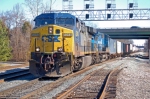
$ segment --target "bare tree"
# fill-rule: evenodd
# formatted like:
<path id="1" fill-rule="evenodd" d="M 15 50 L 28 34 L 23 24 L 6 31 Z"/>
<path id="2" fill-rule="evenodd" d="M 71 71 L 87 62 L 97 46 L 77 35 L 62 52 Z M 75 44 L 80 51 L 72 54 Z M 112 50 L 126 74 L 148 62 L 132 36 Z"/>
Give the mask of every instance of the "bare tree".
<path id="1" fill-rule="evenodd" d="M 42 12 L 44 8 L 43 7 L 43 0 L 25 0 L 25 3 L 24 3 L 26 7 L 28 7 L 29 12 L 32 16 L 34 18 Z"/>
<path id="2" fill-rule="evenodd" d="M 21 27 L 25 21 L 25 17 L 23 8 L 22 8 L 21 4 L 16 4 L 13 8 L 12 12 L 13 22 L 14 22 L 13 26 L 16 27 Z"/>
<path id="3" fill-rule="evenodd" d="M 13 24 L 13 23 L 12 19 L 13 21 L 12 12 L 10 9 L 10 11 L 2 12 L 0 14 L 0 19 L 2 19 L 2 20 L 6 25 L 9 30 Z"/>
<path id="4" fill-rule="evenodd" d="M 50 12 L 52 10 L 52 6 L 55 4 L 56 0 L 52 1 L 54 0 L 50 0 Z"/>
<path id="5" fill-rule="evenodd" d="M 24 23 L 21 22 L 25 20 L 25 18 L 24 13 L 22 12 L 24 12 L 21 5 L 20 4 L 16 4 L 13 8 L 14 9 L 4 12 L 0 13 L 0 17 L 10 30 L 11 28 L 20 26 Z"/>
<path id="6" fill-rule="evenodd" d="M 52 1 L 54 0 L 50 0 L 49 2 L 43 2 L 43 0 L 25 0 L 25 1 L 24 5 L 28 7 L 28 11 L 32 16 L 34 18 L 41 13 L 45 12 L 45 11 L 53 9 L 52 8 L 52 7 L 56 1 L 57 0 Z"/>

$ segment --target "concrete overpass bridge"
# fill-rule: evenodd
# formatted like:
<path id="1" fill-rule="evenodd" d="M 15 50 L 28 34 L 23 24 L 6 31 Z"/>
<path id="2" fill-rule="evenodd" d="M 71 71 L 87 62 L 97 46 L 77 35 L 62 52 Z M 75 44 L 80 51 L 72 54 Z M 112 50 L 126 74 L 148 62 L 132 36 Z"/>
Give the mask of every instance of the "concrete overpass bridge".
<path id="1" fill-rule="evenodd" d="M 146 28 L 116 28 L 102 29 L 97 29 L 99 32 L 107 34 L 113 39 L 149 39 L 150 35 L 150 27 Z"/>

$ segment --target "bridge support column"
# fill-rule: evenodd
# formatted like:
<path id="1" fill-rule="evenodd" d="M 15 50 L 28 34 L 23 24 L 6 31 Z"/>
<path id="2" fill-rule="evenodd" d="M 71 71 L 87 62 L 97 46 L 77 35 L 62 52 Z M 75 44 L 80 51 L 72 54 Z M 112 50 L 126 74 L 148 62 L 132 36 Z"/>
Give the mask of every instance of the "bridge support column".
<path id="1" fill-rule="evenodd" d="M 150 38 L 149 36 L 148 43 L 148 47 L 149 59 L 149 64 L 150 62 Z"/>

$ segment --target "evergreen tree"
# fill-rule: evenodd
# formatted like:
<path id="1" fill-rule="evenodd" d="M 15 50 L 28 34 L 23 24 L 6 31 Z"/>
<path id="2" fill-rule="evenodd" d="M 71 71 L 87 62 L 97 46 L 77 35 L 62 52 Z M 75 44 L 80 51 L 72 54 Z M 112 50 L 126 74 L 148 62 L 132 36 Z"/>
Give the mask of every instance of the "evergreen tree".
<path id="1" fill-rule="evenodd" d="M 22 27 L 22 33 L 27 36 L 30 36 L 31 29 L 31 25 L 30 22 L 26 21 L 25 21 Z"/>
<path id="2" fill-rule="evenodd" d="M 0 20 L 0 61 L 6 61 L 10 59 L 11 57 L 11 49 L 9 43 L 8 31 L 7 28 L 4 23 Z"/>
<path id="3" fill-rule="evenodd" d="M 24 35 L 25 39 L 24 45 L 25 49 L 24 48 L 25 54 L 24 53 L 25 56 L 25 60 L 26 58 L 25 62 L 26 61 L 29 60 L 30 56 L 30 49 L 29 51 L 30 43 L 30 35 L 32 26 L 31 26 L 30 22 L 26 21 L 25 21 L 22 27 L 22 34 Z"/>

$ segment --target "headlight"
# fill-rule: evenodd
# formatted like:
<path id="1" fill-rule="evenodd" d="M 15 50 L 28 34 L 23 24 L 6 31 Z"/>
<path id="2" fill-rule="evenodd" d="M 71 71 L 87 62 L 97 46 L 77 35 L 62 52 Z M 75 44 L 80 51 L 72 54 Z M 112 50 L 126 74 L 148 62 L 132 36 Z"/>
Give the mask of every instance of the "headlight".
<path id="1" fill-rule="evenodd" d="M 51 27 L 48 27 L 48 33 L 51 34 L 53 33 L 53 27 L 49 26 Z"/>
<path id="2" fill-rule="evenodd" d="M 62 47 L 58 47 L 57 50 L 58 52 L 62 52 L 63 51 Z"/>
<path id="3" fill-rule="evenodd" d="M 39 52 L 40 50 L 40 48 L 38 46 L 36 49 L 36 52 Z"/>

